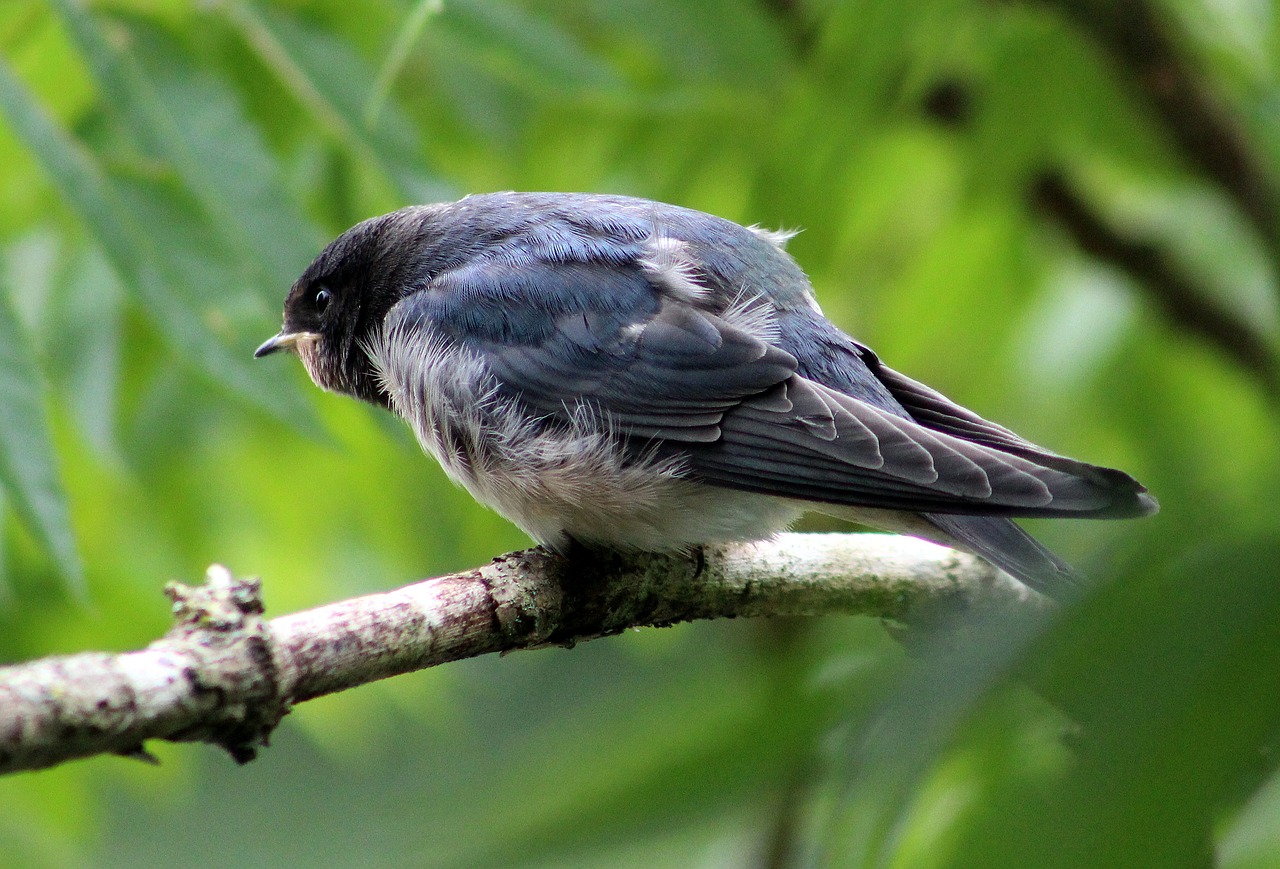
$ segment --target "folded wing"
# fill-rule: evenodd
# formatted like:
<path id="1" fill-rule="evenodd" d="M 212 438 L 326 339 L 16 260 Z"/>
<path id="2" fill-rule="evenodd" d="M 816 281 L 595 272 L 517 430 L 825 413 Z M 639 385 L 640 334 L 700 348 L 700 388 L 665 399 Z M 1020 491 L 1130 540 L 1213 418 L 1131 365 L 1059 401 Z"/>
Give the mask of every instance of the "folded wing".
<path id="1" fill-rule="evenodd" d="M 475 263 L 441 277 L 432 288 L 410 299 L 428 308 L 433 323 L 480 358 L 501 387 L 549 419 L 568 419 L 586 405 L 632 445 L 682 457 L 692 477 L 713 484 L 772 495 L 845 505 L 925 512 L 1006 516 L 1130 516 L 1152 512 L 1154 503 L 1130 476 L 1053 454 L 947 400 L 944 396 L 885 367 L 868 352 L 866 362 L 850 357 L 883 383 L 903 407 L 900 413 L 870 404 L 798 374 L 795 357 L 692 301 L 663 292 L 637 263 L 548 263 L 511 265 L 494 261 Z"/>

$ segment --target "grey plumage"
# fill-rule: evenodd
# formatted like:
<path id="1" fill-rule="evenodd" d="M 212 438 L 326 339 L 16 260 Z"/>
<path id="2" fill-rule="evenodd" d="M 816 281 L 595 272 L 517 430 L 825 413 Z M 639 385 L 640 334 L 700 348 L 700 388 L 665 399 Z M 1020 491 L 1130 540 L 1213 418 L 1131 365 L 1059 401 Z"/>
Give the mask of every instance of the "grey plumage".
<path id="1" fill-rule="evenodd" d="M 823 317 L 802 271 L 781 248 L 781 237 L 688 209 L 627 197 L 504 193 L 469 197 L 456 203 L 409 208 L 360 223 L 335 240 L 303 274 L 286 299 L 284 329 L 257 352 L 295 348 L 316 384 L 389 407 L 407 420 L 452 478 L 547 545 L 563 548 L 571 538 L 585 544 L 658 550 L 770 535 L 812 508 L 972 550 L 1042 592 L 1059 593 L 1074 578 L 1069 568 L 1009 520 L 1014 516 L 1128 517 L 1153 513 L 1157 504 L 1131 476 L 1050 453 L 893 370 Z"/>

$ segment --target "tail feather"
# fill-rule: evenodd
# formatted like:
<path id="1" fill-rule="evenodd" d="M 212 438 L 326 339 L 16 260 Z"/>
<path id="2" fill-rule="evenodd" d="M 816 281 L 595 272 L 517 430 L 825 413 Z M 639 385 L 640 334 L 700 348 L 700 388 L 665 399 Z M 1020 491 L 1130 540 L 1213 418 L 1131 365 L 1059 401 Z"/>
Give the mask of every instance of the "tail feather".
<path id="1" fill-rule="evenodd" d="M 920 515 L 962 547 L 980 556 L 1042 594 L 1060 600 L 1070 597 L 1081 587 L 1081 578 L 1073 568 L 1045 547 L 1012 520 L 1001 517 L 926 513 Z"/>

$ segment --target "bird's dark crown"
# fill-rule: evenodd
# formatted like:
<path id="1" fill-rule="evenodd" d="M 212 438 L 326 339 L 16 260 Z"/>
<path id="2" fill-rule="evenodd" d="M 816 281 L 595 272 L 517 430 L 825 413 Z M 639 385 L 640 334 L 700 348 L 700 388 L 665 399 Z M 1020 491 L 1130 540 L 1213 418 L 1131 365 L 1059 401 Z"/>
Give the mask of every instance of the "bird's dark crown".
<path id="1" fill-rule="evenodd" d="M 297 343 L 297 350 L 313 380 L 324 389 L 341 392 L 385 406 L 387 402 L 363 346 L 381 326 L 388 311 L 402 297 L 424 286 L 432 271 L 428 259 L 432 251 L 431 207 L 415 207 L 363 221 L 342 234 L 320 253 L 291 288 L 284 306 L 284 332 L 306 334 L 308 338 Z"/>

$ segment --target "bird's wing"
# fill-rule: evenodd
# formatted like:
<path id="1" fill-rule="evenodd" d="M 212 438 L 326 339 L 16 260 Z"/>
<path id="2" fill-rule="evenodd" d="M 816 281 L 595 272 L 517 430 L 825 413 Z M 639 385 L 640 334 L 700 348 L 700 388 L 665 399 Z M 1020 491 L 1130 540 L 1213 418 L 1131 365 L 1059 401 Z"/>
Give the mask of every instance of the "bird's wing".
<path id="1" fill-rule="evenodd" d="M 1052 465 L 924 426 L 911 418 L 900 416 L 795 375 L 766 394 L 745 399 L 723 416 L 719 441 L 692 449 L 692 467 L 704 478 L 735 487 L 819 501 L 932 513 L 967 513 L 1015 516 L 1101 516 L 1135 512 L 1131 504 L 1141 487 L 1125 475 L 1102 474 L 1092 466 L 1063 459 Z"/>
<path id="2" fill-rule="evenodd" d="M 581 404 L 603 412 L 617 429 L 632 437 L 701 443 L 718 439 L 723 416 L 745 398 L 760 394 L 793 375 L 797 363 L 789 353 L 760 341 L 714 315 L 654 290 L 639 267 L 601 263 L 473 264 L 440 277 L 433 289 L 403 301 L 433 308 L 425 314 L 437 328 L 477 356 L 504 389 L 519 396 L 535 412 L 557 416 L 571 415 Z"/>
<path id="3" fill-rule="evenodd" d="M 1064 459 L 1051 465 L 1010 451 L 1001 438 L 972 422 L 973 414 L 937 414 L 937 426 L 893 413 L 796 374 L 795 357 L 685 299 L 663 293 L 631 263 L 508 263 L 494 261 L 471 264 L 440 277 L 433 287 L 400 303 L 421 307 L 419 314 L 478 357 L 503 390 L 520 397 L 535 413 L 568 418 L 583 404 L 598 412 L 630 440 L 685 459 L 690 475 L 709 483 L 773 495 L 842 504 L 928 512 L 1003 515 L 1104 515 L 1142 487 L 1087 472 L 1092 467 Z"/>
<path id="4" fill-rule="evenodd" d="M 1113 510 L 1105 515 L 1118 517 L 1149 515 L 1158 511 L 1158 502 L 1129 475 L 1116 469 L 1089 464 L 1055 453 L 1022 438 L 1008 429 L 984 418 L 951 400 L 941 393 L 882 364 L 872 351 L 859 345 L 866 363 L 874 375 L 912 418 L 927 428 L 1031 460 L 1038 464 L 1074 475 L 1090 478 L 1098 487 L 1112 490 L 1118 496 Z"/>

